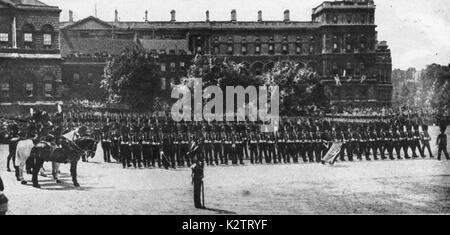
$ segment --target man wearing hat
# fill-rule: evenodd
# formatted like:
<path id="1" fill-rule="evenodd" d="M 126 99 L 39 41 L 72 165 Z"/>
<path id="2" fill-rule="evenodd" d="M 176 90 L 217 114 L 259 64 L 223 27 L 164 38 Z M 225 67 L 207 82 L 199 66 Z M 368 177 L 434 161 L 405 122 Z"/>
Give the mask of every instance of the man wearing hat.
<path id="1" fill-rule="evenodd" d="M 446 126 L 445 125 L 441 125 L 440 129 L 441 133 L 438 135 L 437 139 L 436 144 L 438 147 L 438 160 L 441 160 L 441 153 L 443 152 L 447 160 L 450 160 L 449 153 L 448 155 L 447 148 L 447 135 L 445 134 L 446 128 Z"/>
<path id="2" fill-rule="evenodd" d="M 427 148 L 429 155 L 431 158 L 435 158 L 434 157 L 431 150 L 430 144 L 431 138 L 428 132 L 428 126 L 426 125 L 422 125 L 421 141 L 422 145 L 422 152 L 424 155 L 425 158 L 425 148 Z"/>

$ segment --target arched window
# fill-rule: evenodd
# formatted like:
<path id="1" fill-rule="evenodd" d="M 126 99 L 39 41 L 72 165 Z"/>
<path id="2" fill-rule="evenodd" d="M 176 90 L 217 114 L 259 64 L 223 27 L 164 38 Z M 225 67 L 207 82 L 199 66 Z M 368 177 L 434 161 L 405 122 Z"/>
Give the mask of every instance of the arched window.
<path id="1" fill-rule="evenodd" d="M 23 46 L 25 48 L 29 49 L 34 48 L 34 44 L 35 30 L 32 24 L 24 24 L 22 28 Z"/>
<path id="2" fill-rule="evenodd" d="M 53 40 L 54 30 L 52 26 L 50 25 L 44 25 L 41 30 L 43 35 L 43 45 L 44 49 L 51 49 L 53 44 Z"/>

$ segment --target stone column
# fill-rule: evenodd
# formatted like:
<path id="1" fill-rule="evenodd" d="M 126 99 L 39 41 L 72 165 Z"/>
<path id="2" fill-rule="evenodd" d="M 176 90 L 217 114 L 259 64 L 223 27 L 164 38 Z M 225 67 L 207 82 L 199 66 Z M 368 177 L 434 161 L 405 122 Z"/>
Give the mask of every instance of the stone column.
<path id="1" fill-rule="evenodd" d="M 13 48 L 17 48 L 17 33 L 16 18 L 14 15 L 12 26 L 12 46 Z"/>

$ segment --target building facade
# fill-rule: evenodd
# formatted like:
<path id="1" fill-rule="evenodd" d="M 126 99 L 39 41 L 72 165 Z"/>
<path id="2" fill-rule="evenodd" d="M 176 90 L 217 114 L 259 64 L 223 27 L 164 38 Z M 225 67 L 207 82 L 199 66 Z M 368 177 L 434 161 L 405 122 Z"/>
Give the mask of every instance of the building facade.
<path id="1" fill-rule="evenodd" d="M 0 16 L 1 26 L 0 30 L 2 70 L 7 70 L 9 75 L 0 77 L 5 81 L 9 79 L 21 81 L 21 84 L 9 85 L 9 97 L 7 85 L 2 86 L 5 100 L 47 100 L 79 98 L 102 98 L 106 96 L 100 86 L 104 66 L 111 57 L 120 53 L 126 48 L 140 47 L 157 56 L 160 68 L 161 89 L 170 90 L 170 84 L 179 82 L 180 78 L 185 76 L 195 54 L 199 53 L 231 59 L 244 65 L 251 74 L 257 76 L 269 70 L 275 63 L 285 61 L 294 61 L 316 72 L 325 84 L 326 92 L 332 103 L 361 103 L 390 104 L 392 95 L 391 72 L 392 68 L 390 51 L 386 43 L 378 41 L 375 20 L 375 5 L 373 0 L 357 0 L 327 1 L 312 10 L 311 21 L 291 21 L 289 10 L 284 11 L 282 21 L 265 21 L 261 11 L 257 12 L 255 21 L 239 21 L 237 12 L 232 9 L 229 21 L 212 21 L 207 10 L 204 21 L 195 21 L 181 22 L 176 20 L 176 11 L 172 10 L 168 21 L 149 21 L 147 11 L 142 22 L 124 22 L 119 20 L 119 12 L 115 10 L 115 19 L 111 21 L 104 21 L 92 16 L 75 22 L 71 11 L 69 15 L 69 21 L 58 22 L 59 12 L 58 7 L 50 7 L 37 1 L 40 6 L 29 9 L 20 5 L 20 0 L 0 0 L 1 6 L 5 13 Z M 13 70 L 22 75 L 16 75 L 23 79 L 12 79 Z M 26 83 L 27 78 L 34 80 L 33 86 Z M 14 68 L 23 65 L 26 69 Z M 34 55 L 29 58 L 21 54 Z M 28 98 L 29 90 L 34 91 Z M 51 87 L 46 81 L 52 81 Z"/>
<path id="2" fill-rule="evenodd" d="M 35 0 L 0 0 L 0 82 L 1 86 L 0 103 L 0 109 L 5 109 L 10 111 L 9 107 L 22 107 L 27 110 L 30 106 L 51 105 L 61 100 L 64 87 L 62 83 L 60 46 L 59 41 L 59 21 L 60 11 L 58 7 L 50 6 Z"/>

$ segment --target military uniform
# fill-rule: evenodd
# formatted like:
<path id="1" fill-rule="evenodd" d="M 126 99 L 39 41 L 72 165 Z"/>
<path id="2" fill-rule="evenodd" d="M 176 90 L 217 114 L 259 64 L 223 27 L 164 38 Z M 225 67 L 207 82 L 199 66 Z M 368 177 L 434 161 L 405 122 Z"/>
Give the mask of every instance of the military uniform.
<path id="1" fill-rule="evenodd" d="M 104 162 L 111 162 L 111 143 L 110 128 L 108 124 L 105 124 L 102 129 L 101 136 L 101 144 L 103 151 Z"/>

